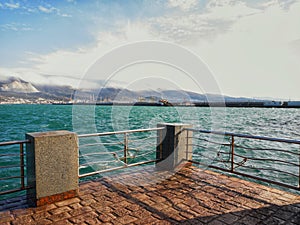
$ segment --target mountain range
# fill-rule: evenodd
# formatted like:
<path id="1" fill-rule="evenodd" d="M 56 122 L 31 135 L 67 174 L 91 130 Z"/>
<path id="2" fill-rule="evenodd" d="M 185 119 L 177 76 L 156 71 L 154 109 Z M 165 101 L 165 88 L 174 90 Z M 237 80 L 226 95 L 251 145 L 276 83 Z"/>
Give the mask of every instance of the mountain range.
<path id="1" fill-rule="evenodd" d="M 238 98 L 227 96 L 208 94 L 201 94 L 194 92 L 182 90 L 149 90 L 137 91 L 112 87 L 106 87 L 98 89 L 88 89 L 82 90 L 67 86 L 50 85 L 34 84 L 16 77 L 12 77 L 0 82 L 0 97 L 4 99 L 8 97 L 31 99 L 31 100 L 41 98 L 49 100 L 61 101 L 66 102 L 75 100 L 81 102 L 153 102 L 157 102 L 161 99 L 166 99 L 170 102 L 218 102 L 222 101 L 231 102 L 263 101 L 261 100 L 246 98 Z"/>

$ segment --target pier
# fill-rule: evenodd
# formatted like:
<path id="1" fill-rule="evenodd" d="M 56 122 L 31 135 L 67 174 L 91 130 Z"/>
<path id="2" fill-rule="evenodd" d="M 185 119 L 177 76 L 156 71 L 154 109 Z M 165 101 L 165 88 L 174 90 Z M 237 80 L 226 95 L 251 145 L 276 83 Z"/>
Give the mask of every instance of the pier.
<path id="1" fill-rule="evenodd" d="M 21 179 L 21 185 L 19 189 L 8 190 L 2 191 L 3 195 L 26 190 L 26 195 L 6 198 L 0 201 L 0 224 L 184 224 L 288 224 L 295 225 L 300 223 L 300 206 L 299 183 L 289 184 L 266 178 L 261 178 L 245 173 L 249 162 L 263 159 L 254 156 L 243 156 L 235 151 L 244 146 L 238 145 L 237 139 L 242 138 L 256 139 L 261 142 L 278 142 L 299 147 L 300 142 L 296 140 L 279 139 L 230 133 L 223 133 L 193 129 L 190 125 L 180 124 L 159 124 L 157 128 L 79 135 L 66 131 L 26 134 L 26 140 L 2 143 L 0 146 L 11 145 L 20 146 L 20 168 L 21 176 L 7 177 L 6 179 Z M 132 152 L 142 155 L 146 154 L 133 145 L 138 140 L 130 135 L 149 132 L 151 134 L 141 139 L 142 143 L 151 138 L 157 141 L 153 158 L 137 162 L 132 159 Z M 216 158 L 205 167 L 202 159 L 208 155 L 194 152 L 200 139 L 212 144 L 221 145 L 229 151 L 218 151 L 216 156 L 227 153 L 228 162 L 221 158 Z M 122 142 L 108 143 L 112 146 L 121 144 L 121 151 L 116 150 L 109 152 L 83 152 L 84 147 L 96 148 L 100 143 L 91 143 L 89 138 L 104 137 L 111 135 L 120 135 Z M 281 149 L 282 153 L 296 155 L 295 162 L 286 162 L 282 159 L 271 159 L 263 158 L 267 162 L 287 163 L 291 167 L 291 171 L 282 171 L 274 169 L 273 173 L 282 172 L 287 176 L 300 178 L 298 173 L 300 166 L 299 153 L 291 150 Z M 101 159 L 106 155 L 114 157 L 113 163 L 114 167 L 86 170 L 87 166 L 102 164 L 97 160 L 87 163 L 81 162 L 78 153 L 80 148 L 82 157 L 101 155 Z M 207 135 L 224 136 L 224 143 L 220 143 L 213 139 L 207 139 Z M 265 183 L 265 185 L 242 179 L 243 176 Z M 268 184 L 282 185 L 287 191 L 272 187 Z M 262 147 L 246 150 L 255 152 L 267 149 Z M 103 147 L 109 142 L 100 142 Z M 22 145 L 26 145 L 26 155 Z M 263 171 L 271 168 L 259 168 Z M 217 169 L 227 174 L 218 173 Z M 228 173 L 241 176 L 234 177 Z M 120 162 L 122 166 L 114 166 Z M 210 157 L 215 153 L 209 152 Z M 218 166 L 228 163 L 223 167 Z M 91 179 L 84 180 L 87 176 Z M 4 166 L 8 168 L 14 166 Z"/>
<path id="2" fill-rule="evenodd" d="M 82 183 L 79 187 L 79 193 L 77 197 L 43 206 L 37 207 L 29 207 L 23 197 L 0 202 L 0 224 L 118 224 L 225 224 L 288 224 L 295 225 L 300 223 L 300 196 L 236 178 L 226 176 L 209 170 L 204 171 L 198 168 L 191 166 L 184 168 L 174 175 L 168 177 L 168 172 L 158 171 L 150 166 L 146 168 L 138 168 L 126 170 L 117 175 Z M 139 182 L 146 178 L 169 177 L 160 183 L 143 186 L 139 186 Z"/>

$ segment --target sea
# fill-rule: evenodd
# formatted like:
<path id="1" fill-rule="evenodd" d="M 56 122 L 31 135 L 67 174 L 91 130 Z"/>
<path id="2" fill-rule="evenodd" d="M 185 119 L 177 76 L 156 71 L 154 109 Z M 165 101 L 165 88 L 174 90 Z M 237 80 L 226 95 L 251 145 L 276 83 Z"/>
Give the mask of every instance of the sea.
<path id="1" fill-rule="evenodd" d="M 188 107 L 122 106 L 70 105 L 36 105 L 0 105 L 0 142 L 19 140 L 25 140 L 25 133 L 61 130 L 71 131 L 81 134 L 99 133 L 106 132 L 150 128 L 154 128 L 160 123 L 178 123 L 191 124 L 195 129 L 219 131 L 270 137 L 300 140 L 300 109 L 270 108 L 230 108 Z M 249 159 L 255 155 L 260 158 L 274 157 L 279 160 L 283 159 L 299 165 L 299 157 L 275 151 L 281 149 L 299 153 L 300 149 L 299 145 L 294 145 L 264 141 L 237 139 L 235 141 L 237 147 L 237 153 L 246 155 Z M 194 132 L 193 148 L 196 153 L 194 157 L 202 162 L 213 163 L 222 165 L 227 163 L 229 147 L 217 145 L 230 142 L 230 138 L 224 137 L 213 138 L 209 135 Z M 258 160 L 252 163 L 246 164 L 243 157 L 236 159 L 243 165 L 248 165 L 248 168 L 240 168 L 243 172 L 247 171 L 251 174 L 263 177 L 270 177 L 278 181 L 294 185 L 298 185 L 298 178 L 274 173 L 273 168 L 299 175 L 299 169 L 279 162 Z M 4 177 L 18 175 L 18 168 L 10 169 L 1 169 L 4 165 L 19 164 L 19 157 L 3 155 L 18 152 L 18 146 L 9 147 L 0 147 L 0 177 Z M 134 136 L 133 139 L 143 138 L 143 144 L 147 145 L 151 152 L 142 159 L 155 157 L 156 133 L 152 132 L 149 136 Z M 0 192 L 15 187 L 19 181 L 11 180 L 0 180 Z M 81 165 L 88 165 L 90 157 L 80 157 Z M 88 144 L 88 138 L 81 142 L 81 154 L 84 155 L 84 146 Z M 102 139 L 102 143 L 110 143 L 114 140 L 123 141 L 122 137 L 118 139 Z M 262 171 L 256 168 L 267 166 L 269 169 Z M 89 154 L 90 149 L 95 147 L 90 146 L 85 148 Z M 88 166 L 82 166 L 82 173 L 86 170 Z M 89 172 L 96 168 L 89 166 Z M 104 152 L 110 147 L 105 146 Z M 96 150 L 101 152 L 101 147 Z M 255 151 L 256 147 L 261 151 Z"/>

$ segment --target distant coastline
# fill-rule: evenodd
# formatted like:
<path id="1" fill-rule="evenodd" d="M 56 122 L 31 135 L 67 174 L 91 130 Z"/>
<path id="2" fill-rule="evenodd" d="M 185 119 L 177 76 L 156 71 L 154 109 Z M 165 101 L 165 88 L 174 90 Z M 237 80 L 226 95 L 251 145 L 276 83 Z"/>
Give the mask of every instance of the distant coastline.
<path id="1" fill-rule="evenodd" d="M 218 102 L 209 102 L 211 103 L 206 102 L 184 103 L 175 103 L 163 104 L 159 102 L 138 102 L 134 103 L 118 102 L 106 102 L 86 103 L 80 102 L 82 103 L 53 103 L 53 105 L 90 105 L 111 106 L 113 105 L 118 106 L 145 106 L 166 107 L 218 107 L 222 107 L 251 108 L 300 108 L 300 101 L 278 102 L 272 101 L 274 102 Z"/>
<path id="2" fill-rule="evenodd" d="M 5 81 L 0 81 L 0 104 L 39 104 L 70 105 L 74 104 L 89 105 L 102 105 L 147 106 L 154 106 L 199 107 L 245 107 L 268 108 L 300 108 L 300 101 L 296 101 L 278 100 L 274 99 L 270 100 L 266 99 L 241 97 L 234 97 L 218 94 L 202 94 L 194 92 L 182 90 L 147 90 L 137 91 L 119 88 L 109 87 L 105 87 L 98 89 L 93 89 L 79 90 L 69 86 L 35 85 L 16 77 L 12 77 Z"/>

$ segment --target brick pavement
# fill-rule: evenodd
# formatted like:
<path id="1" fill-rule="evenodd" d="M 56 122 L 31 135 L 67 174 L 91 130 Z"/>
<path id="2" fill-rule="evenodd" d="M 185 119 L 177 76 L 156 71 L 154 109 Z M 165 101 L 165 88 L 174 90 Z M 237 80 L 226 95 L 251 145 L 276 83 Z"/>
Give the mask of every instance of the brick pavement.
<path id="1" fill-rule="evenodd" d="M 119 224 L 208 224 L 212 225 L 247 224 L 289 224 L 293 225 L 300 224 L 300 196 L 235 178 L 208 171 L 204 171 L 193 166 L 184 168 L 174 175 L 164 172 L 157 171 L 151 166 L 124 170 L 120 173 L 92 181 L 81 183 L 79 197 L 40 207 L 34 208 L 28 207 L 24 198 L 12 199 L 0 203 L 0 224 Z"/>

